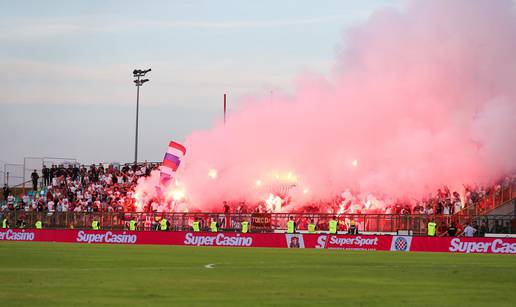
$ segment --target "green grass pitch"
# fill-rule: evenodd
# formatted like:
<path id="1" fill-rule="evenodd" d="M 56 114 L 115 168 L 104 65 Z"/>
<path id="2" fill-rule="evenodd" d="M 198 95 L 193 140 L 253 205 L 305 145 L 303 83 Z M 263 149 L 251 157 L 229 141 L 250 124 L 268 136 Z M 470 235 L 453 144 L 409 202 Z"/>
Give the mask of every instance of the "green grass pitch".
<path id="1" fill-rule="evenodd" d="M 2 306 L 243 306 L 281 305 L 366 306 L 516 306 L 516 257 L 509 255 L 491 255 L 377 252 L 325 250 L 260 249 L 162 246 L 94 245 L 55 243 L 39 243 L 1 242 L 0 247 L 0 302 Z"/>

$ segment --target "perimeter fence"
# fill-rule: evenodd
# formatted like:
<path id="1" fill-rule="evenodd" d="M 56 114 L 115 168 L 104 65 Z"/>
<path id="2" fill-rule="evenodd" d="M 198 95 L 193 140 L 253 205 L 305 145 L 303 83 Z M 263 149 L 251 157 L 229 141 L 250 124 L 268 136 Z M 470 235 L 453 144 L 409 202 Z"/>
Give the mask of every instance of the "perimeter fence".
<path id="1" fill-rule="evenodd" d="M 512 234 L 516 233 L 516 215 L 473 215 L 469 216 L 461 215 L 456 216 L 438 215 L 408 215 L 386 214 L 337 214 L 315 213 L 184 213 L 172 213 L 110 212 L 48 212 L 24 211 L 20 210 L 0 212 L 0 221 L 6 218 L 10 228 L 34 228 L 36 221 L 42 221 L 44 229 L 91 229 L 92 220 L 99 221 L 102 229 L 109 230 L 121 230 L 128 229 L 129 220 L 135 219 L 138 223 L 138 230 L 149 231 L 158 230 L 160 221 L 164 218 L 170 222 L 170 231 L 190 231 L 193 221 L 199 221 L 202 231 L 209 231 L 211 222 L 216 221 L 220 231 L 237 232 L 241 230 L 242 221 L 249 222 L 251 232 L 284 232 L 289 218 L 296 222 L 296 231 L 301 232 L 307 231 L 309 222 L 317 225 L 317 231 L 324 232 L 328 230 L 329 221 L 335 218 L 338 222 L 340 232 L 346 232 L 350 224 L 355 224 L 360 233 L 404 233 L 412 235 L 424 235 L 427 231 L 427 225 L 429 221 L 435 221 L 442 232 L 452 223 L 463 227 L 467 222 L 487 233 L 503 233 Z"/>

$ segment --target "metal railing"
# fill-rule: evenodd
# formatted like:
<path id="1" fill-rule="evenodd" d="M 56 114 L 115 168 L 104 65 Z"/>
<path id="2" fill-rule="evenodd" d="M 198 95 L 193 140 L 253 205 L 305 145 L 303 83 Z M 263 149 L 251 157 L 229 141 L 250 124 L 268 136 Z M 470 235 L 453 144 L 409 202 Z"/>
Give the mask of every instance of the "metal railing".
<path id="1" fill-rule="evenodd" d="M 513 183 L 506 187 L 502 187 L 499 191 L 495 191 L 485 198 L 479 202 L 465 207 L 457 215 L 485 215 L 497 208 L 503 205 L 512 200 L 516 199 L 516 183 Z"/>
<path id="2" fill-rule="evenodd" d="M 514 226 L 515 215 L 483 215 L 461 216 L 439 215 L 407 215 L 385 214 L 352 214 L 338 215 L 319 213 L 299 213 L 295 214 L 279 213 L 251 213 L 247 214 L 225 213 L 164 213 L 110 212 L 47 212 L 23 211 L 0 211 L 0 222 L 6 217 L 11 228 L 34 228 L 35 222 L 41 220 L 45 229 L 91 229 L 91 224 L 94 219 L 100 222 L 102 229 L 111 230 L 120 230 L 127 229 L 129 220 L 134 219 L 138 220 L 138 229 L 147 231 L 156 230 L 162 218 L 166 218 L 170 223 L 172 231 L 180 231 L 191 230 L 191 225 L 195 220 L 199 221 L 203 230 L 209 230 L 210 221 L 217 221 L 220 229 L 224 231 L 240 231 L 242 221 L 250 222 L 252 232 L 267 232 L 284 231 L 289 218 L 295 220 L 297 231 L 305 231 L 311 222 L 316 223 L 318 231 L 327 231 L 329 221 L 335 218 L 339 221 L 339 231 L 346 231 L 352 221 L 356 224 L 360 232 L 375 233 L 393 233 L 404 230 L 414 235 L 424 235 L 427 231 L 427 225 L 430 220 L 435 221 L 442 232 L 453 222 L 459 225 L 463 225 L 467 222 L 486 228 L 481 232 L 492 233 L 516 233 Z"/>

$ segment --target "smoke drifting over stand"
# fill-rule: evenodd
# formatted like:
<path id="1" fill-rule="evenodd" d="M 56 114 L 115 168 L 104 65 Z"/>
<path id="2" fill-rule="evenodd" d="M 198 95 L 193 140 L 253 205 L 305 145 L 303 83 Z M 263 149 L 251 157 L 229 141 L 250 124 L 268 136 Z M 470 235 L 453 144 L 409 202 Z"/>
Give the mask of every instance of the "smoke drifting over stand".
<path id="1" fill-rule="evenodd" d="M 516 170 L 516 14 L 513 1 L 464 1 L 409 1 L 401 11 L 390 9 L 377 11 L 363 24 L 345 31 L 337 53 L 334 71 L 330 76 L 306 75 L 299 77 L 294 95 L 275 94 L 272 101 L 268 93 L 261 97 L 247 98 L 242 109 L 229 115 L 225 127 L 222 121 L 211 130 L 195 132 L 186 139 L 187 153 L 177 175 L 191 208 L 204 210 L 220 210 L 222 200 L 254 202 L 267 199 L 273 190 L 286 190 L 291 197 L 291 207 L 300 206 L 311 201 L 330 199 L 348 189 L 390 198 L 407 197 L 421 197 L 445 184 L 458 189 L 464 184 L 486 184 Z M 155 174 L 136 189 L 151 191 L 157 178 Z"/>

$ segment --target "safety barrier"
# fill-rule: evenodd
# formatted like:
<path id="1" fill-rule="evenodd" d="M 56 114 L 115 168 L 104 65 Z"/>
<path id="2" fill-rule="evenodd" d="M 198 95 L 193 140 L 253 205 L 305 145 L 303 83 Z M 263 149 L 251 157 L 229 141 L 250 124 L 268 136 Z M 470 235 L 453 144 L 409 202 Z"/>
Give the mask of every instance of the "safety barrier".
<path id="1" fill-rule="evenodd" d="M 216 221 L 220 230 L 228 232 L 239 232 L 243 221 L 249 222 L 251 232 L 268 233 L 285 230 L 287 222 L 291 219 L 295 220 L 297 230 L 307 230 L 309 222 L 317 225 L 317 230 L 328 230 L 328 222 L 334 218 L 338 219 L 340 231 L 346 231 L 353 221 L 360 232 L 379 233 L 395 233 L 401 230 L 409 234 L 418 235 L 427 234 L 427 225 L 430 220 L 435 221 L 440 229 L 445 228 L 453 222 L 463 225 L 467 222 L 485 226 L 485 232 L 516 234 L 515 224 L 516 216 L 510 215 L 473 215 L 469 216 L 431 215 L 363 214 L 338 214 L 312 213 L 239 213 L 174 213 L 98 212 L 63 212 L 5 211 L 0 213 L 0 221 L 6 218 L 11 228 L 34 228 L 35 222 L 39 220 L 45 229 L 91 229 L 91 224 L 94 219 L 100 222 L 102 229 L 111 230 L 121 230 L 128 229 L 128 221 L 134 218 L 138 223 L 138 230 L 150 231 L 158 229 L 159 222 L 163 217 L 169 221 L 171 229 L 175 231 L 188 231 L 195 220 L 199 221 L 201 230 L 209 230 L 210 221 Z"/>
<path id="2" fill-rule="evenodd" d="M 503 205 L 512 200 L 514 201 L 516 198 L 516 181 L 506 186 L 500 186 L 500 189 L 492 192 L 479 202 L 465 207 L 459 212 L 456 214 L 465 215 L 484 215 Z"/>
<path id="3" fill-rule="evenodd" d="M 352 236 L 348 235 L 312 234 L 249 233 L 245 234 L 238 233 L 176 232 L 123 231 L 63 230 L 35 230 L 13 229 L 0 229 L 0 241 L 61 242 L 67 243 L 98 244 L 148 244 L 194 246 L 243 247 L 296 248 L 308 248 L 354 250 L 398 251 L 468 253 L 516 254 L 516 238 L 477 238 L 455 237 L 427 237 L 372 235 L 360 235 Z"/>

